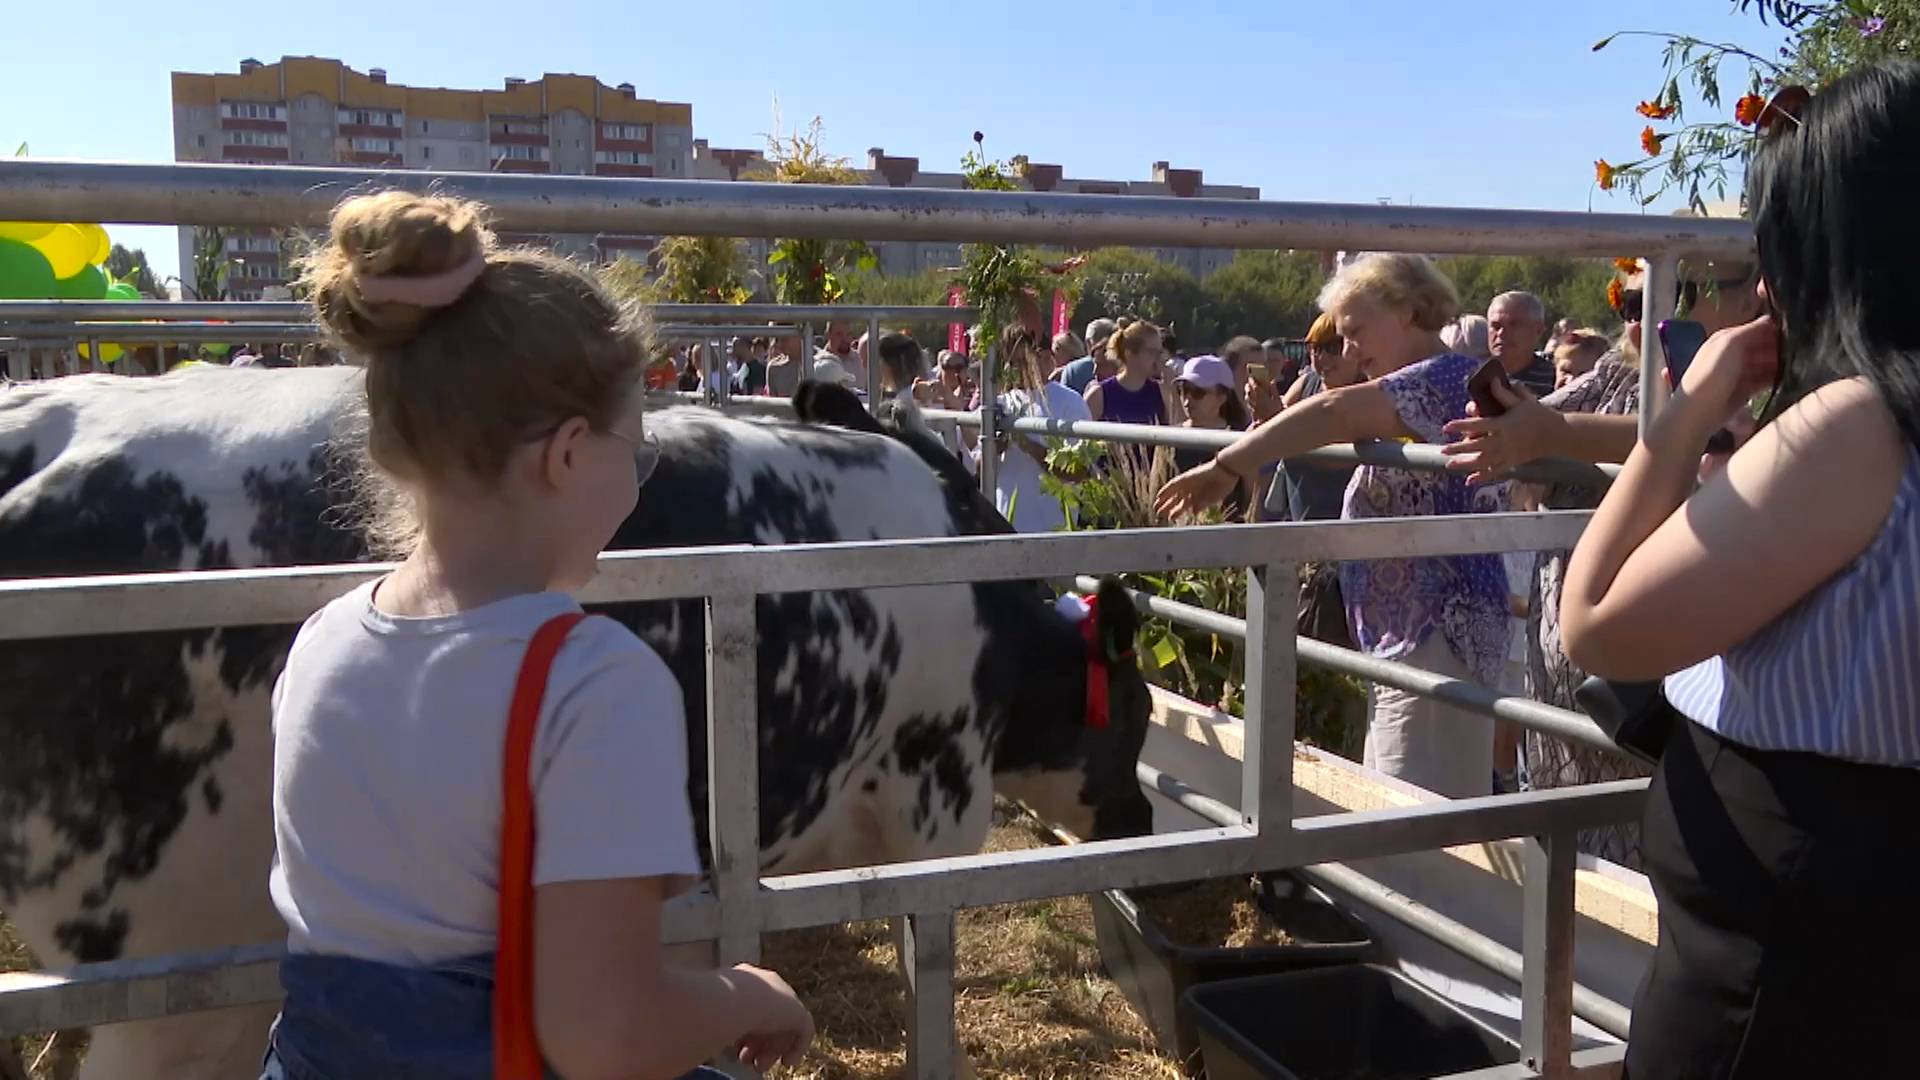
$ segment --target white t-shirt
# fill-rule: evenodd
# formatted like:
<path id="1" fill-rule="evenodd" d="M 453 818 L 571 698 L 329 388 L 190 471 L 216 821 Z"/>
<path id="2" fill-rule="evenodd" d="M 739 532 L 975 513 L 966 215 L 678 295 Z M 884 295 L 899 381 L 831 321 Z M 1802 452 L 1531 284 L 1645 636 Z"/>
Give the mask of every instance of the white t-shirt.
<path id="1" fill-rule="evenodd" d="M 1000 459 L 996 479 L 996 508 L 1005 516 L 1012 507 L 1011 521 L 1018 533 L 1054 532 L 1065 525 L 1065 513 L 1058 500 L 1043 489 L 1041 464 L 1012 443 Z M 1073 421 L 1089 421 L 1093 418 L 1084 399 L 1062 383 L 1047 381 L 1038 400 L 1023 389 L 1012 390 L 1000 398 L 1003 409 L 1013 418 L 1042 417 Z M 1046 437 L 1015 434 L 1015 439 L 1026 438 L 1044 447 Z"/>
<path id="2" fill-rule="evenodd" d="M 371 583 L 328 604 L 302 627 L 275 691 L 273 807 L 276 847 L 269 891 L 289 930 L 289 950 L 420 966 L 495 950 L 504 745 L 512 689 L 532 634 L 553 616 L 580 610 L 570 597 L 555 592 L 514 597 L 451 616 L 401 619 L 375 610 Z M 536 821 L 534 884 L 700 873 L 688 800 L 685 723 L 681 690 L 662 660 L 626 628 L 606 618 L 589 618 L 575 627 L 554 662 L 534 741 L 532 786 Z"/>

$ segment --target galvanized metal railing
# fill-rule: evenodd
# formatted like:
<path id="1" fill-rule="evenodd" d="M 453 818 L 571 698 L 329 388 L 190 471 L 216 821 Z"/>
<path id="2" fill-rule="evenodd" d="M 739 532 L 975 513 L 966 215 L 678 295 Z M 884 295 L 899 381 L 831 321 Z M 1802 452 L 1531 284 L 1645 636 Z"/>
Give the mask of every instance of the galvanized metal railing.
<path id="1" fill-rule="evenodd" d="M 1566 1075 L 1617 1068 L 1619 1047 L 1574 1055 L 1571 1046 L 1574 837 L 1579 830 L 1629 819 L 1640 809 L 1647 781 L 1627 781 L 1294 820 L 1291 807 L 1297 563 L 1307 559 L 1359 560 L 1568 548 L 1578 536 L 1583 515 L 1527 514 L 1298 524 L 1278 524 L 612 554 L 583 601 L 703 597 L 707 609 L 712 893 L 675 906 L 667 919 L 670 940 L 716 940 L 722 960 L 752 959 L 764 932 L 879 917 L 904 918 L 911 997 L 908 1067 L 916 1078 L 953 1076 L 953 913 L 960 908 L 1372 857 L 1517 836 L 1527 837 L 1522 1009 L 1524 1064 L 1502 1075 Z M 759 877 L 755 598 L 770 593 L 1226 566 L 1251 568 L 1244 628 L 1248 679 L 1240 807 L 1214 827 L 1186 833 L 811 874 Z M 0 160 L 0 220 L 318 226 L 341 196 L 378 187 L 450 191 L 487 201 L 499 226 L 508 230 L 999 241 L 1067 245 L 1219 246 L 1646 257 L 1644 378 L 1662 366 L 1653 324 L 1672 307 L 1678 257 L 1740 258 L 1752 251 L 1744 223 L 1692 218 L 1069 195 L 210 165 L 117 165 Z M 0 640 L 294 621 L 382 568 L 354 566 L 0 583 Z M 272 946 L 190 958 L 152 958 L 40 976 L 27 988 L 0 992 L 0 1033 L 88 1025 L 271 999 Z M 1523 709 L 1511 717 L 1525 727 L 1547 719 Z M 991 412 L 978 418 L 985 439 L 993 436 Z"/>

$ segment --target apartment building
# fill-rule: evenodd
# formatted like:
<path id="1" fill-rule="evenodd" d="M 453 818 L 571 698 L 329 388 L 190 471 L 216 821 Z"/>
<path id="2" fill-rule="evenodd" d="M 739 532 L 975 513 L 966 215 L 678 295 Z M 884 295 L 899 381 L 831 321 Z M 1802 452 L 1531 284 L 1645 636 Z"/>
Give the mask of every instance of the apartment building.
<path id="1" fill-rule="evenodd" d="M 308 166 L 336 165 L 440 171 L 483 171 L 637 177 L 686 177 L 690 171 L 692 148 L 691 105 L 639 98 L 630 82 L 611 87 L 588 75 L 549 74 L 538 80 L 507 78 L 499 91 L 413 87 L 390 82 L 381 68 L 360 72 L 334 59 L 288 56 L 277 63 L 243 60 L 237 73 L 173 73 L 172 88 L 176 160 Z M 229 291 L 238 300 L 277 295 L 291 276 L 281 236 L 265 229 L 225 235 Z M 572 254 L 607 260 L 624 253 L 642 257 L 655 241 L 652 237 L 605 235 L 510 238 L 548 243 Z M 182 277 L 190 277 L 198 230 L 180 229 Z"/>

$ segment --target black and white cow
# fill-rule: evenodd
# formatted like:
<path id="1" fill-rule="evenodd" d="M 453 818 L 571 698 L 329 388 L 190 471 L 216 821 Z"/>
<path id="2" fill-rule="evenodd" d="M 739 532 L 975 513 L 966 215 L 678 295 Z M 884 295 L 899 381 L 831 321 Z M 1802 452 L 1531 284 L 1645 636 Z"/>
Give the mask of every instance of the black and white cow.
<path id="1" fill-rule="evenodd" d="M 1110 723 L 1086 725 L 1087 644 L 1033 581 L 763 596 L 758 609 L 762 866 L 782 873 L 973 852 L 984 842 L 996 789 L 1085 836 L 1126 836 L 1150 831 L 1151 810 L 1133 775 L 1147 725 L 1148 691 L 1131 663 L 1109 668 Z M 269 695 L 295 628 L 275 626 L 0 643 L 0 908 L 45 965 L 108 960 L 276 940 L 284 933 L 264 888 L 271 854 Z M 203 368 L 151 379 L 86 376 L 0 389 L 0 578 L 347 562 L 364 555 L 358 535 L 337 524 L 331 447 L 350 429 L 359 373 L 343 368 L 270 371 Z M 980 531 L 963 499 L 902 441 L 878 435 L 675 408 L 649 417 L 664 454 L 614 548 L 937 537 Z M 247 1077 L 259 1062 L 270 1006 L 98 1029 L 83 1077 Z M 705 819 L 704 622 L 698 600 L 608 608 L 657 648 L 681 681 L 689 712 L 693 807 Z M 1117 654 L 1130 647 L 1137 617 L 1118 595 L 1098 611 L 1100 639 Z"/>

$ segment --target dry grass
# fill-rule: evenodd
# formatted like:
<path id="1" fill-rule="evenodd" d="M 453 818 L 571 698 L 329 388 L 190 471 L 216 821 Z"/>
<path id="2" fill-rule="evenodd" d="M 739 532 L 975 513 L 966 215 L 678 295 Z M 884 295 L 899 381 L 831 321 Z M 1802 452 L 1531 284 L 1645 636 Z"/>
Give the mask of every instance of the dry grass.
<path id="1" fill-rule="evenodd" d="M 42 1068 L 33 1070 L 31 1074 L 36 1080 L 51 1079 L 56 1075 L 52 1070 L 57 1066 L 65 1064 L 65 1055 L 46 1053 L 51 1036 L 42 1034 L 15 1036 L 0 1044 L 0 1054 L 11 1051 L 22 1064 L 40 1063 Z M 0 972 L 29 970 L 37 967 L 23 942 L 19 939 L 4 916 L 0 916 Z M 0 1076 L 5 1076 L 5 1066 L 0 1064 Z"/>
<path id="2" fill-rule="evenodd" d="M 958 1042 L 983 1080 L 1176 1080 L 1181 1075 L 1173 1062 L 1156 1051 L 1153 1036 L 1102 972 L 1087 899 L 1071 898 L 965 911 L 957 918 L 955 987 Z M 905 1075 L 905 994 L 887 923 L 873 922 L 769 936 L 764 961 L 787 978 L 813 1012 L 820 1034 L 804 1063 L 777 1075 L 795 1080 L 881 1080 Z M 995 827 L 986 849 L 990 851 L 1039 847 L 1048 841 L 1029 824 L 1015 823 Z"/>

